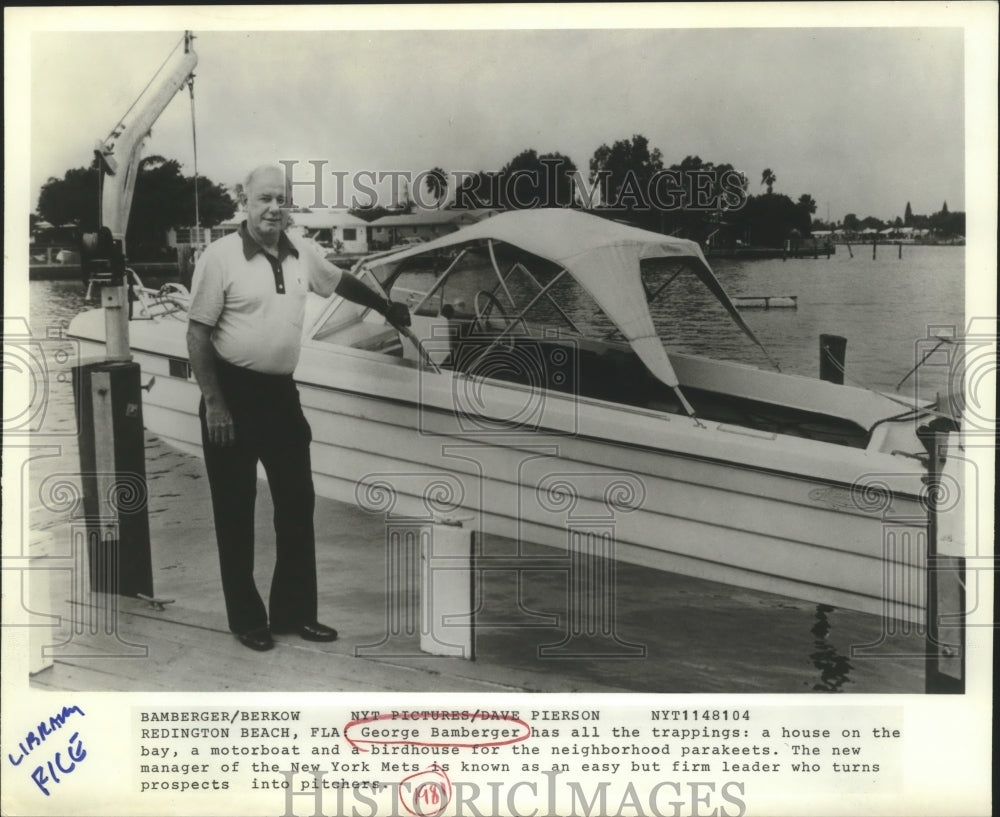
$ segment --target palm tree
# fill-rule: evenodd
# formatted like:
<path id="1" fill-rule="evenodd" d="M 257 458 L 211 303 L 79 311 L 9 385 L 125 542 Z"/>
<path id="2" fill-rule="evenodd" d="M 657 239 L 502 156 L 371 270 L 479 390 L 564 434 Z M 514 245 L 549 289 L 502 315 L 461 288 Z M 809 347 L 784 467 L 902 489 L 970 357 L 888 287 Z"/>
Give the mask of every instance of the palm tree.
<path id="1" fill-rule="evenodd" d="M 442 207 L 445 201 L 445 195 L 448 185 L 447 177 L 444 171 L 439 167 L 434 167 L 425 178 L 425 183 L 428 193 L 436 199 L 438 209 Z"/>
<path id="2" fill-rule="evenodd" d="M 762 173 L 761 184 L 766 186 L 767 190 L 767 194 L 772 194 L 773 186 L 776 181 L 776 176 L 770 168 L 766 168 Z"/>

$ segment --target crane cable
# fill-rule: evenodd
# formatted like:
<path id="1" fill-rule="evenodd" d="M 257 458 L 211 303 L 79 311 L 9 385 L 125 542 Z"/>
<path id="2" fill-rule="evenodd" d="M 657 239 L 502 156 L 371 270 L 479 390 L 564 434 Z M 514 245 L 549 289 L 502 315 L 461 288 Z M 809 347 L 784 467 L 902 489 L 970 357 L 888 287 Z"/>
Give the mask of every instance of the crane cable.
<path id="1" fill-rule="evenodd" d="M 103 141 L 106 143 L 120 134 L 125 120 L 136 105 L 157 78 L 178 48 L 186 39 L 186 35 L 183 35 L 166 57 L 152 77 L 111 130 L 108 135 Z M 103 174 L 98 166 L 98 215 L 97 222 L 99 228 L 103 223 Z M 197 176 L 196 178 L 196 191 L 197 189 Z"/>
<path id="2" fill-rule="evenodd" d="M 196 247 L 200 247 L 202 243 L 202 238 L 200 222 L 198 186 L 198 163 L 195 108 L 194 89 L 194 73 L 187 80 L 190 96 L 193 150 L 194 170 L 194 189 L 195 227 L 197 238 Z"/>
<path id="3" fill-rule="evenodd" d="M 120 133 L 119 128 L 121 128 L 126 118 L 139 101 L 154 82 L 180 45 L 185 41 L 186 37 L 182 36 L 143 89 L 119 120 L 104 141 L 106 142 Z"/>

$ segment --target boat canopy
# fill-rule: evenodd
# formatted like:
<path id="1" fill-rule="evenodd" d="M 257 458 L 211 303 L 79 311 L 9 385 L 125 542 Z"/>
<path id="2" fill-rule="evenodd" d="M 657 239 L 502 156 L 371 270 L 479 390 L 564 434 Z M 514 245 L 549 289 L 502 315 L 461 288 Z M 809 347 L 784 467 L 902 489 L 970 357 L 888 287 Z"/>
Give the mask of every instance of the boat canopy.
<path id="1" fill-rule="evenodd" d="M 653 324 L 641 275 L 641 261 L 660 258 L 685 262 L 716 297 L 741 329 L 766 353 L 763 346 L 746 323 L 711 270 L 698 244 L 692 241 L 648 231 L 576 210 L 557 208 L 545 208 L 501 213 L 476 224 L 405 250 L 372 260 L 365 265 L 371 270 L 392 269 L 408 258 L 473 242 L 492 241 L 503 242 L 561 266 L 585 289 L 627 340 L 649 371 L 667 385 L 677 389 L 678 378 Z"/>

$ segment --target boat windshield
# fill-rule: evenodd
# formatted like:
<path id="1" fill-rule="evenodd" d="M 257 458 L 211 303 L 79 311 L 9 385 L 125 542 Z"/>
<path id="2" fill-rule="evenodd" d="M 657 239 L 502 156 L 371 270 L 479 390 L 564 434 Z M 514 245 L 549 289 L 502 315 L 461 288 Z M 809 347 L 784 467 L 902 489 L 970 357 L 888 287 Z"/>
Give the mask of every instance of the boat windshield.
<path id="1" fill-rule="evenodd" d="M 656 332 L 665 347 L 672 353 L 700 354 L 752 365 L 760 365 L 768 359 L 755 344 L 748 344 L 744 333 L 730 318 L 725 308 L 688 264 L 680 264 L 670 259 L 652 258 L 641 261 L 642 284 Z M 613 326 L 609 331 L 608 338 L 620 338 L 620 333 Z"/>
<path id="2" fill-rule="evenodd" d="M 627 344 L 620 327 L 603 311 L 595 299 L 571 275 L 565 274 L 559 265 L 525 252 L 513 245 L 498 241 L 469 245 L 445 255 L 414 256 L 392 271 L 381 270 L 382 285 L 394 300 L 404 301 L 416 317 L 434 318 L 440 316 L 459 321 L 477 321 L 479 331 L 540 337 L 575 336 Z M 724 309 L 682 259 L 652 258 L 641 261 L 643 291 L 658 334 L 665 344 L 694 352 L 707 320 L 717 327 L 729 323 Z M 734 332 L 737 343 L 741 336 Z"/>

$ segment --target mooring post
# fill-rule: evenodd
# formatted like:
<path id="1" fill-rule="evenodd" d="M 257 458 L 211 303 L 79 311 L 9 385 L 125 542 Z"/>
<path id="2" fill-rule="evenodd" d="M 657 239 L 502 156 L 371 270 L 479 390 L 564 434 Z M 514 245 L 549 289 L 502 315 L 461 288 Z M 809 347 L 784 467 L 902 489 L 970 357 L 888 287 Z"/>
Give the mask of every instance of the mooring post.
<path id="1" fill-rule="evenodd" d="M 433 655 L 452 656 L 471 660 L 475 659 L 475 637 L 474 628 L 477 605 L 475 577 L 476 532 L 457 523 L 435 523 L 430 539 L 422 540 L 420 558 L 421 569 L 420 588 L 421 622 L 420 650 Z"/>
<path id="2" fill-rule="evenodd" d="M 943 472 L 948 451 L 949 432 L 934 426 L 938 421 L 930 423 L 930 458 L 927 478 L 927 501 L 928 507 L 927 540 L 925 659 L 925 693 L 963 694 L 965 690 L 965 628 L 963 618 L 965 611 L 964 571 L 965 558 L 956 554 L 956 544 L 952 544 L 949 550 L 941 547 L 942 520 Z M 945 630 L 957 634 L 957 641 L 945 638 Z M 952 498 L 944 498 L 944 503 L 957 501 Z M 953 507 L 949 512 L 954 516 L 958 513 Z M 964 540 L 964 535 L 958 535 L 959 542 Z"/>
<path id="3" fill-rule="evenodd" d="M 902 242 L 897 242 L 898 252 L 898 259 L 900 259 L 901 261 L 902 255 Z"/>
<path id="4" fill-rule="evenodd" d="M 102 361 L 82 361 L 72 372 L 77 411 L 83 502 L 88 528 L 89 575 L 91 591 L 128 596 L 153 595 L 153 586 L 140 377 L 140 365 L 131 360 L 128 338 L 128 301 L 123 241 L 114 238 L 107 227 L 102 227 L 97 234 L 86 234 L 81 241 L 81 267 L 86 277 L 100 288 L 105 315 L 107 358 Z"/>
<path id="5" fill-rule="evenodd" d="M 873 260 L 876 260 L 877 250 L 877 233 L 873 237 L 873 254 L 872 256 Z"/>
<path id="6" fill-rule="evenodd" d="M 841 336 L 829 334 L 820 334 L 820 365 L 819 376 L 821 380 L 842 385 L 844 381 L 844 376 L 847 339 Z"/>

